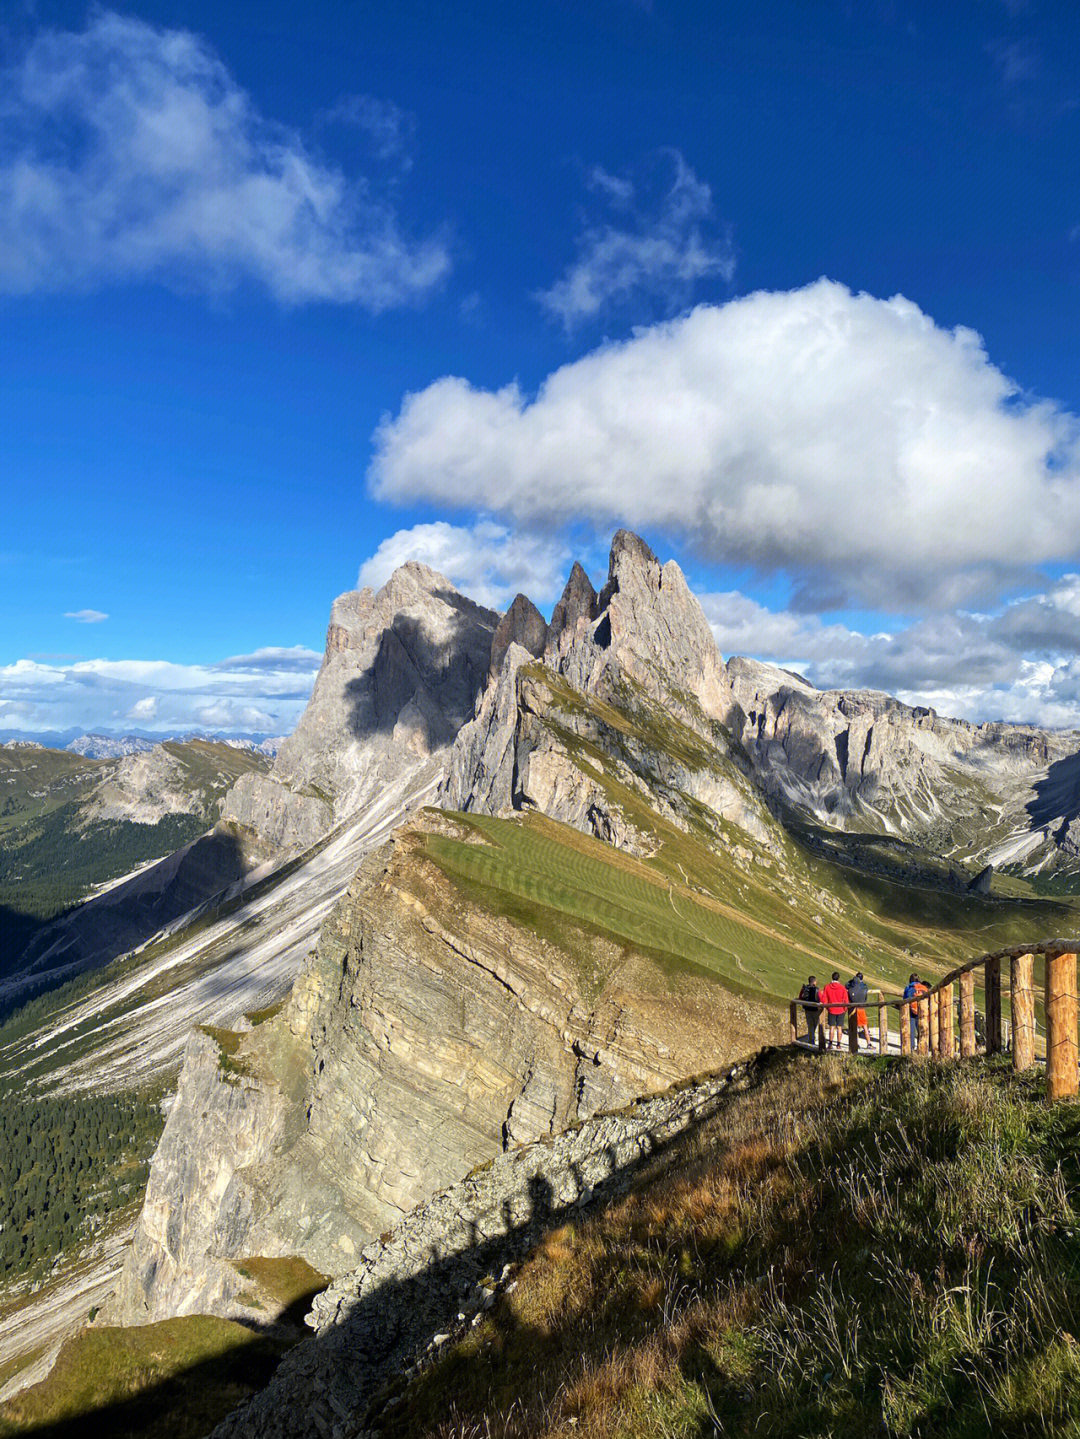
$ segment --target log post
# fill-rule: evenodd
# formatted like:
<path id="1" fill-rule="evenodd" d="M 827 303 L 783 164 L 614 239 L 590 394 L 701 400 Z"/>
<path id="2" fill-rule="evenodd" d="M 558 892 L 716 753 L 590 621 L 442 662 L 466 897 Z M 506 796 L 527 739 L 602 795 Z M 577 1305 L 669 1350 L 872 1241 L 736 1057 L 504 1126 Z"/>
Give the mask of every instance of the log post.
<path id="1" fill-rule="evenodd" d="M 974 1056 L 976 1052 L 975 1013 L 975 970 L 968 970 L 960 975 L 960 1056 L 966 1058 Z"/>
<path id="2" fill-rule="evenodd" d="M 1034 1061 L 1034 1018 L 1033 955 L 1029 953 L 1012 958 L 1010 964 L 1010 994 L 1012 1013 L 1012 1051 L 1014 1071 L 1020 1072 L 1030 1068 Z"/>
<path id="3" fill-rule="evenodd" d="M 1001 978 L 1001 969 L 1000 958 L 986 960 L 984 967 L 985 1006 L 986 1018 L 986 1051 L 988 1055 L 1000 1053 L 1002 1049 Z"/>
<path id="4" fill-rule="evenodd" d="M 928 1013 L 929 1051 L 932 1057 L 940 1057 L 940 990 L 929 995 L 927 1001 Z"/>
<path id="5" fill-rule="evenodd" d="M 911 1031 L 910 1027 L 911 1013 L 911 1006 L 909 1002 L 902 1002 L 899 1011 L 900 1037 L 900 1054 L 910 1056 L 911 1052 Z"/>
<path id="6" fill-rule="evenodd" d="M 955 1055 L 954 1014 L 953 1009 L 953 985 L 950 981 L 939 990 L 939 1043 L 940 1057 L 944 1059 L 952 1059 Z"/>
<path id="7" fill-rule="evenodd" d="M 826 1008 L 819 1009 L 816 1029 L 818 1050 L 825 1052 L 827 1040 L 827 1024 L 828 1016 Z"/>
<path id="8" fill-rule="evenodd" d="M 849 1052 L 853 1054 L 858 1054 L 858 1034 L 857 1011 L 854 1007 L 850 1007 L 847 1012 L 848 1024 L 848 1044 Z"/>
<path id="9" fill-rule="evenodd" d="M 930 1021 L 931 1003 L 929 995 L 925 995 L 915 1001 L 917 1024 L 917 1052 L 922 1055 L 930 1053 Z"/>
<path id="10" fill-rule="evenodd" d="M 1046 957 L 1047 1079 L 1047 1099 L 1051 1102 L 1077 1094 L 1080 1084 L 1078 1072 L 1077 999 L 1077 958 L 1074 952 Z"/>
<path id="11" fill-rule="evenodd" d="M 798 1041 L 798 1030 L 797 1021 L 798 1007 L 797 1003 L 793 1001 L 790 1006 L 790 1042 L 795 1045 Z"/>
<path id="12" fill-rule="evenodd" d="M 879 1031 L 878 1048 L 880 1054 L 887 1054 L 889 1037 L 888 1024 L 888 1006 L 882 1002 L 878 1007 L 878 1027 Z"/>

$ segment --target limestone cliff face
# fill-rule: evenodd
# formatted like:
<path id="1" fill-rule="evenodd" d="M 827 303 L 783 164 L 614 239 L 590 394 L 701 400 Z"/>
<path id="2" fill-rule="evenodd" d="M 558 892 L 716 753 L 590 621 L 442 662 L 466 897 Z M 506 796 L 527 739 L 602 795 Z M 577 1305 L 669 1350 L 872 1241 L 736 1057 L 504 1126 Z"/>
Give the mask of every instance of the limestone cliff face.
<path id="1" fill-rule="evenodd" d="M 294 732 L 281 746 L 269 776 L 244 776 L 227 797 L 223 816 L 257 833 L 270 849 L 305 849 L 336 824 L 379 798 L 388 786 L 399 788 L 425 774 L 438 776 L 448 745 L 471 714 L 487 675 L 498 615 L 461 595 L 444 577 L 416 562 L 402 566 L 376 594 L 369 589 L 342 595 L 333 604 L 324 659 L 310 700 Z"/>
<path id="2" fill-rule="evenodd" d="M 796 806 L 826 824 L 876 829 L 901 835 L 968 857 L 1006 863 L 1068 856 L 1068 825 L 1080 812 L 1080 735 L 1004 724 L 975 725 L 942 717 L 927 708 L 914 708 L 884 694 L 865 691 L 820 691 L 792 672 L 738 657 L 726 666 L 734 700 L 724 720 L 751 760 L 757 782 L 766 793 Z"/>
<path id="3" fill-rule="evenodd" d="M 649 845 L 617 791 L 630 789 L 645 807 L 684 825 L 692 805 L 734 823 L 768 846 L 772 839 L 769 817 L 719 719 L 731 711 L 734 698 L 706 618 L 674 561 L 661 566 L 644 542 L 622 530 L 612 544 L 608 582 L 599 596 L 576 565 L 542 643 L 534 626 L 527 649 L 510 639 L 496 677 L 482 697 L 474 720 L 459 733 L 439 800 L 449 808 L 494 814 L 532 808 L 638 854 Z"/>
<path id="4" fill-rule="evenodd" d="M 371 856 L 336 909 L 284 1012 L 236 1038 L 195 1037 L 151 1173 L 143 1214 L 121 1285 L 114 1318 L 133 1324 L 200 1309 L 245 1316 L 239 1268 L 244 1257 L 299 1254 L 323 1274 L 339 1275 L 354 1267 L 359 1249 L 436 1191 L 512 1144 L 559 1132 L 568 1124 L 745 1051 L 753 1036 L 773 1034 L 776 1016 L 741 1000 L 737 1023 L 725 1023 L 720 1013 L 731 998 L 706 978 L 670 982 L 646 959 L 584 934 L 574 953 L 475 902 L 450 882 L 433 858 L 440 840 L 469 838 L 453 821 L 432 814 L 410 822 L 383 851 Z"/>

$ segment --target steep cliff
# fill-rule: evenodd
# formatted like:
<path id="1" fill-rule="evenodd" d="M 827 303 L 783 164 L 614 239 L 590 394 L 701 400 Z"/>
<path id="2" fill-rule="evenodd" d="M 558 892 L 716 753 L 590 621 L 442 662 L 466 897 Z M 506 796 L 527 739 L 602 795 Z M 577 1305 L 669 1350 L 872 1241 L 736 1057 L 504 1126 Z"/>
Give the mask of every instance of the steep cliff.
<path id="1" fill-rule="evenodd" d="M 975 725 L 938 716 L 934 710 L 910 707 L 887 695 L 864 691 L 819 691 L 795 673 L 738 657 L 726 665 L 733 701 L 723 720 L 747 754 L 760 787 L 770 797 L 820 823 L 834 828 L 873 831 L 914 841 L 927 848 L 980 865 L 1014 866 L 1022 872 L 1076 868 L 1075 846 L 1070 844 L 1069 826 L 1080 814 L 1080 735 L 998 723 Z"/>
<path id="2" fill-rule="evenodd" d="M 344 818 L 365 808 L 389 786 L 439 774 L 444 753 L 472 712 L 488 672 L 499 615 L 465 598 L 441 575 L 414 561 L 399 568 L 376 594 L 369 589 L 343 594 L 333 604 L 322 664 L 310 700 L 293 734 L 281 745 L 269 776 L 245 776 L 227 796 L 223 816 L 252 831 L 272 850 L 306 848 Z"/>
<path id="3" fill-rule="evenodd" d="M 317 1270 L 334 1276 L 351 1270 L 362 1247 L 428 1196 L 510 1144 L 529 1141 L 737 1053 L 778 1032 L 772 1009 L 724 987 L 721 964 L 681 959 L 680 922 L 706 931 L 716 912 L 689 889 L 674 897 L 670 882 L 627 858 L 612 867 L 611 848 L 579 838 L 568 843 L 556 827 L 522 836 L 514 823 L 503 832 L 430 813 L 402 828 L 388 847 L 369 858 L 323 930 L 318 947 L 282 1013 L 242 1033 L 198 1032 L 190 1043 L 177 1096 L 151 1170 L 144 1209 L 113 1312 L 121 1323 L 149 1322 L 172 1314 L 210 1311 L 248 1318 L 240 1269 L 245 1258 L 298 1254 Z M 548 890 L 535 899 L 540 877 L 521 867 L 547 846 Z M 623 898 L 623 916 L 611 907 L 628 885 L 645 891 L 651 909 Z M 477 886 L 477 870 L 494 859 L 503 865 Z"/>

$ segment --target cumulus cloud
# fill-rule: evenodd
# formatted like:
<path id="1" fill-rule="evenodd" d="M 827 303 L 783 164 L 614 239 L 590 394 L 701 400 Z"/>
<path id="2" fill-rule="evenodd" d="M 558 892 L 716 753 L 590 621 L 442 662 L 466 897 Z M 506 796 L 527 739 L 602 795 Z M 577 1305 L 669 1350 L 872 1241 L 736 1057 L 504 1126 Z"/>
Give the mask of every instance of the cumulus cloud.
<path id="1" fill-rule="evenodd" d="M 93 609 L 82 609 L 74 612 L 65 612 L 64 617 L 80 623 L 91 624 L 103 622 L 109 618 L 109 614 Z"/>
<path id="2" fill-rule="evenodd" d="M 979 722 L 996 719 L 1050 726 L 1080 727 L 1080 576 L 1066 574 L 1045 592 L 1017 600 L 991 613 L 950 612 L 928 616 L 890 632 L 864 633 L 811 615 L 771 610 L 738 591 L 704 595 L 701 600 L 723 654 L 745 654 L 794 669 L 822 688 L 875 688 L 896 695 L 908 703 L 931 705 L 943 713 Z"/>
<path id="3" fill-rule="evenodd" d="M 290 732 L 310 694 L 319 657 L 301 647 L 273 647 L 227 661 L 189 666 L 160 660 L 122 660 L 95 659 L 48 663 L 25 658 L 0 668 L 3 728 L 39 731 L 114 729 L 130 724 L 162 734 L 201 728 L 227 732 Z"/>
<path id="4" fill-rule="evenodd" d="M 401 530 L 384 540 L 359 570 L 358 585 L 379 588 L 399 565 L 415 559 L 438 571 L 477 602 L 503 610 L 520 590 L 540 604 L 558 597 L 573 559 L 567 544 L 542 534 L 515 533 L 495 521 L 482 519 L 466 527 L 438 521 Z"/>
<path id="5" fill-rule="evenodd" d="M 135 18 L 98 10 L 82 32 L 41 31 L 19 60 L 0 75 L 0 290 L 15 292 L 92 286 L 117 280 L 161 279 L 188 287 L 222 289 L 253 280 L 285 304 L 318 301 L 355 303 L 376 311 L 420 298 L 447 273 L 450 258 L 441 239 L 412 240 L 403 233 L 392 205 L 312 152 L 296 132 L 266 120 L 205 42 L 188 31 L 160 29 Z"/>
<path id="6" fill-rule="evenodd" d="M 589 187 L 615 217 L 587 227 L 577 240 L 578 258 L 552 286 L 538 295 L 541 304 L 570 330 L 618 301 L 637 296 L 661 301 L 668 312 L 687 303 L 698 281 L 715 276 L 730 281 L 736 265 L 730 237 L 717 228 L 710 186 L 699 179 L 678 150 L 664 150 L 656 158 L 665 175 L 660 195 L 651 199 L 630 177 L 613 175 L 597 165 L 589 175 Z"/>
<path id="7" fill-rule="evenodd" d="M 515 383 L 493 392 L 449 376 L 406 398 L 399 413 L 378 426 L 369 481 L 377 498 L 479 508 L 529 523 L 584 519 L 683 537 L 700 557 L 790 576 L 803 609 L 862 605 L 905 612 L 996 602 L 1037 580 L 1043 565 L 1074 558 L 1080 544 L 1080 422 L 1054 404 L 1025 396 L 989 359 L 978 335 L 966 328 L 943 329 L 903 296 L 884 301 L 823 279 L 799 291 L 754 294 L 640 330 L 628 341 L 603 346 L 552 373 L 531 397 Z"/>

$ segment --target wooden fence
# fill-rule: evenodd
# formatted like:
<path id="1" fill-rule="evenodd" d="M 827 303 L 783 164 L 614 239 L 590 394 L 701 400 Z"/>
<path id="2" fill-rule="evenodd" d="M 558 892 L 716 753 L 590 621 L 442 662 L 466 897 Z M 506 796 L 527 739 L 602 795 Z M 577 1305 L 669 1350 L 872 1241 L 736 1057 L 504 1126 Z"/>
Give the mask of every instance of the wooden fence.
<path id="1" fill-rule="evenodd" d="M 922 1054 L 941 1059 L 973 1056 L 977 1053 L 975 996 L 977 971 L 983 970 L 985 1038 L 983 1052 L 990 1055 L 1004 1051 L 1004 1035 L 1002 995 L 1007 961 L 1013 1069 L 1021 1072 L 1036 1063 L 1035 959 L 1044 960 L 1043 987 L 1046 1028 L 1047 1099 L 1056 1100 L 1076 1095 L 1080 1089 L 1078 1050 L 1077 956 L 1080 940 L 1056 939 L 985 954 L 954 969 L 930 987 L 927 993 L 910 1002 L 874 989 L 863 1004 L 846 1004 L 849 1050 L 859 1052 L 855 1009 L 878 1012 L 878 1052 L 889 1052 L 889 1010 L 898 1010 L 900 1050 L 902 1055 Z M 792 1043 L 798 1040 L 800 1029 L 810 1034 L 805 1002 L 794 1000 L 790 1008 Z M 824 1012 L 817 1028 L 817 1044 L 825 1048 Z M 953 1005 L 958 990 L 958 1006 Z"/>

